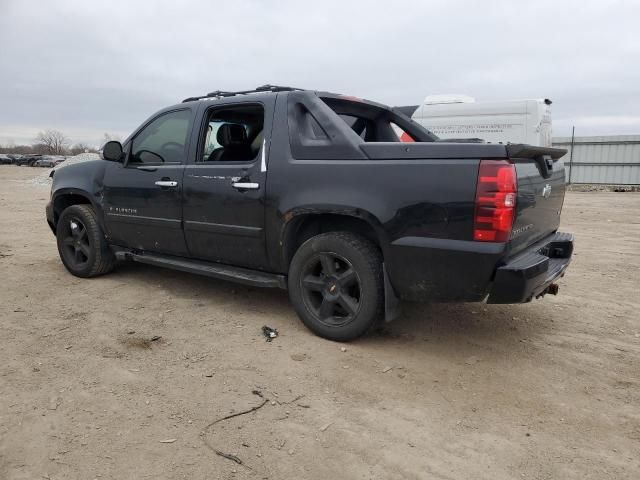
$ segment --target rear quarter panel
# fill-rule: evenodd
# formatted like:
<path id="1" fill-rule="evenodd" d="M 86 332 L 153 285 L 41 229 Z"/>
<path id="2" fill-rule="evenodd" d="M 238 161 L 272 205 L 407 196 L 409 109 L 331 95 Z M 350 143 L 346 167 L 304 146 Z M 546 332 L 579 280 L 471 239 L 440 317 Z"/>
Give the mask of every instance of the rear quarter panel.
<path id="1" fill-rule="evenodd" d="M 368 222 L 377 233 L 392 285 L 401 297 L 410 300 L 479 300 L 485 296 L 503 245 L 490 245 L 490 255 L 479 255 L 472 239 L 475 191 L 480 158 L 420 158 L 385 160 L 295 160 L 291 154 L 286 123 L 275 120 L 267 174 L 266 213 L 267 244 L 273 269 L 286 274 L 288 266 L 282 253 L 284 233 L 289 222 L 299 213 L 330 212 L 355 216 Z M 285 115 L 281 105 L 277 108 L 276 115 Z"/>
<path id="2" fill-rule="evenodd" d="M 482 246 L 469 241 L 472 234 L 476 177 L 479 160 L 414 160 L 410 161 L 340 161 L 324 162 L 292 161 L 286 165 L 286 170 L 270 169 L 269 173 L 271 180 L 268 184 L 268 203 L 274 207 L 267 211 L 267 217 L 276 220 L 266 228 L 271 252 L 282 252 L 282 234 L 287 222 L 300 213 L 319 212 L 340 213 L 361 218 L 369 223 L 376 231 L 383 253 L 386 268 L 396 292 L 403 298 L 409 300 L 481 300 L 486 294 L 494 269 L 502 251 L 502 245 L 485 256 L 477 253 Z M 286 274 L 286 265 L 280 264 L 281 271 Z"/>

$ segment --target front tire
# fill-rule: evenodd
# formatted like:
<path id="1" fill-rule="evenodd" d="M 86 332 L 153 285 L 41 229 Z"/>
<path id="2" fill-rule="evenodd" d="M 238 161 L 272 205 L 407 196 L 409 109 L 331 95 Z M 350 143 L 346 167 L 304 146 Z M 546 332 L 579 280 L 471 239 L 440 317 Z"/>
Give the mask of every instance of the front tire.
<path id="1" fill-rule="evenodd" d="M 384 309 L 384 288 L 381 253 L 375 245 L 364 237 L 348 232 L 330 232 L 313 237 L 300 246 L 293 258 L 289 269 L 288 286 L 290 299 L 298 315 L 306 326 L 319 336 L 336 341 L 350 341 L 363 335 L 373 327 L 381 317 Z"/>
<path id="2" fill-rule="evenodd" d="M 56 232 L 58 251 L 63 264 L 71 274 L 84 278 L 99 276 L 109 272 L 115 267 L 115 257 L 109 248 L 103 232 L 97 221 L 96 215 L 91 205 L 80 204 L 70 206 L 64 210 L 57 223 Z"/>

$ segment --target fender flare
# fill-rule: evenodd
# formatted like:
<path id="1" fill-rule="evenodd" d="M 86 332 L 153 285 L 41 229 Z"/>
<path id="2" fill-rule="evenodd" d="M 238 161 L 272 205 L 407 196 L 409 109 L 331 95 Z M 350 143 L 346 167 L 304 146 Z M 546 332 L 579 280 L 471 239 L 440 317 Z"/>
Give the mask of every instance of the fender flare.
<path id="1" fill-rule="evenodd" d="M 52 195 L 51 200 L 51 204 L 54 210 L 54 222 L 57 222 L 57 218 L 63 211 L 56 211 L 55 206 L 59 198 L 68 195 L 74 195 L 82 197 L 90 204 L 96 213 L 101 227 L 105 228 L 103 222 L 104 217 L 101 205 L 97 204 L 94 197 L 88 192 L 82 189 L 70 187 L 64 187 L 55 191 Z"/>
<path id="2" fill-rule="evenodd" d="M 287 238 L 295 221 L 302 217 L 327 215 L 343 216 L 365 222 L 371 228 L 375 235 L 383 254 L 389 244 L 386 233 L 377 217 L 370 212 L 359 208 L 344 207 L 340 206 L 320 205 L 316 206 L 312 205 L 307 205 L 290 209 L 281 216 L 283 220 L 279 234 L 280 255 L 282 261 L 285 261 L 285 253 L 289 239 Z"/>

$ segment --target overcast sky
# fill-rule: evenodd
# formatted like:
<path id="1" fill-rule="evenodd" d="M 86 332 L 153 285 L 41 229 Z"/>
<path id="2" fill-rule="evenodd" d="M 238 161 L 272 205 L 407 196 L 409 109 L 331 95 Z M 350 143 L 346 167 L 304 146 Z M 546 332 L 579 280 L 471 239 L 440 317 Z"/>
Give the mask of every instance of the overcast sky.
<path id="1" fill-rule="evenodd" d="M 427 94 L 462 93 L 480 100 L 552 98 L 554 135 L 567 135 L 575 124 L 576 135 L 640 133 L 640 1 L 511 1 L 292 1 L 196 1 L 0 0 L 0 143 L 31 143 L 39 130 L 52 127 L 61 130 L 75 142 L 98 144 L 105 131 L 125 136 L 154 111 L 187 97 L 215 90 L 245 89 L 268 83 L 334 91 L 359 96 L 393 105 L 419 104 Z"/>

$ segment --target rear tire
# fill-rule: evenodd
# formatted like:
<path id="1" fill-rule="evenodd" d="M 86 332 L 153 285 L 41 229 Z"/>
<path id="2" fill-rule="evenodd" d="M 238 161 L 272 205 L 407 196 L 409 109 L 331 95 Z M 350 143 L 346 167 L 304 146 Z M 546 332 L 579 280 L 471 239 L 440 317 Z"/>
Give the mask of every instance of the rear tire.
<path id="1" fill-rule="evenodd" d="M 96 214 L 90 205 L 80 204 L 70 206 L 64 210 L 57 223 L 56 232 L 58 251 L 63 264 L 71 274 L 84 278 L 94 277 L 110 272 L 115 266 L 115 257 L 109 247 L 102 230 L 97 221 Z"/>
<path id="2" fill-rule="evenodd" d="M 364 237 L 348 232 L 331 232 L 318 235 L 306 241 L 296 252 L 290 266 L 288 280 L 289 296 L 295 310 L 305 325 L 319 336 L 336 341 L 350 341 L 363 335 L 373 327 L 382 316 L 384 309 L 384 286 L 381 253 L 375 245 Z"/>

